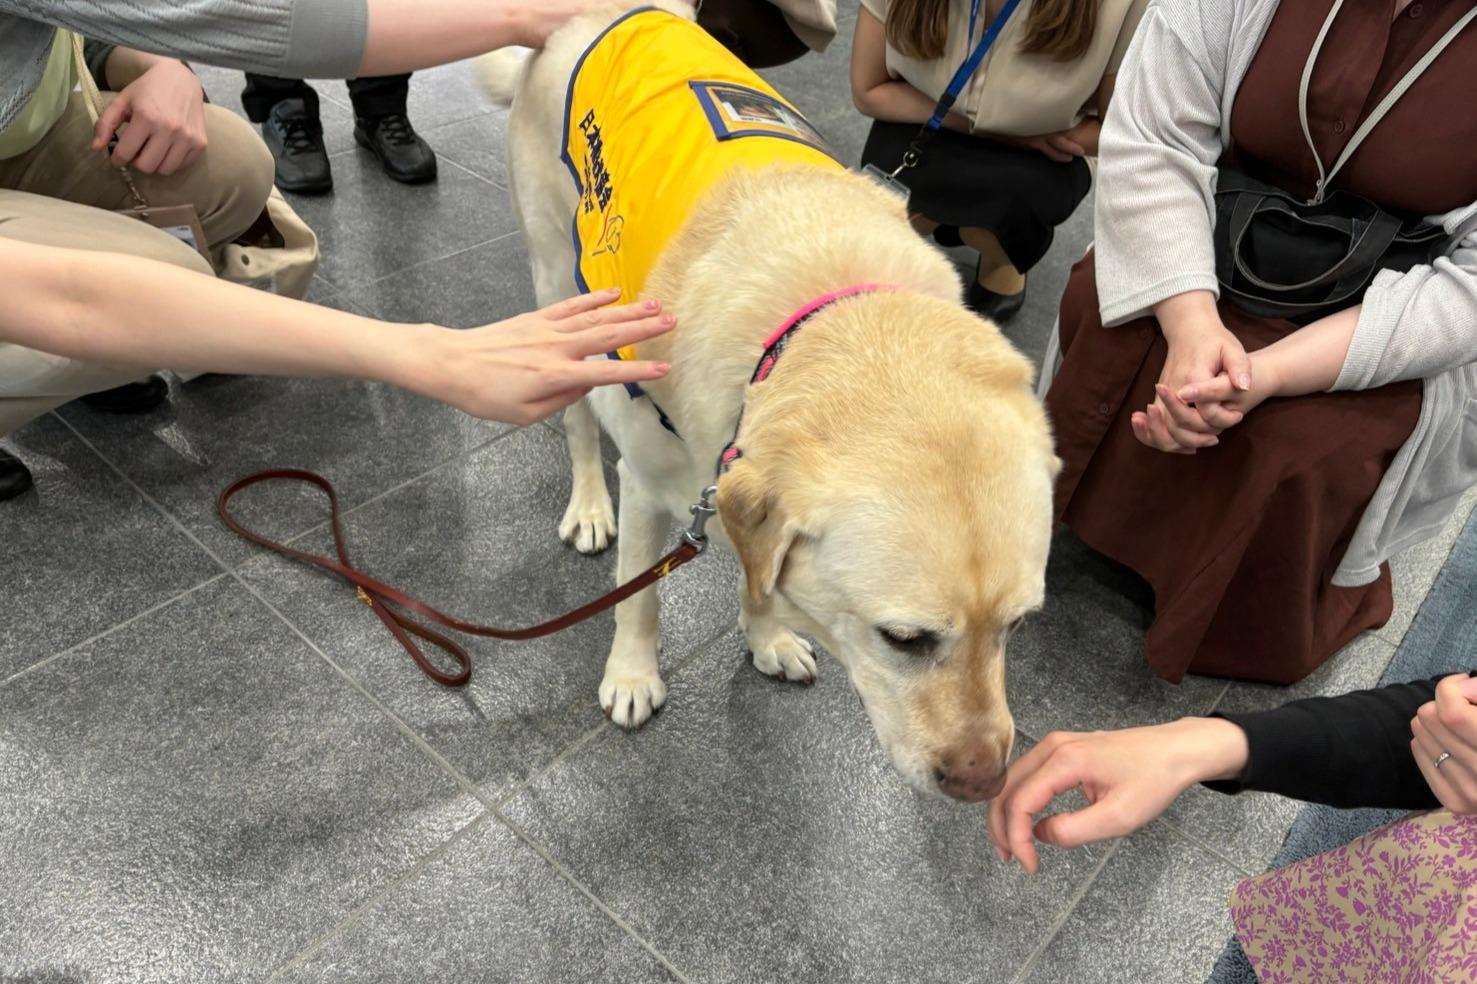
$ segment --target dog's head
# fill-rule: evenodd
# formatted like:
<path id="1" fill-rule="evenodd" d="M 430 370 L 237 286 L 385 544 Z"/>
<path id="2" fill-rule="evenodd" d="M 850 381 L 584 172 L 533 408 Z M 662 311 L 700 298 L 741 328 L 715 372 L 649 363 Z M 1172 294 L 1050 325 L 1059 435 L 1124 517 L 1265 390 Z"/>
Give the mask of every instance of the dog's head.
<path id="1" fill-rule="evenodd" d="M 901 773 L 917 788 L 971 801 L 992 797 L 1002 783 L 1015 732 L 1005 693 L 1005 652 L 1013 629 L 1043 602 L 1056 461 L 1044 412 L 1030 389 L 1031 367 L 990 325 L 943 302 L 898 296 L 871 298 L 822 317 L 852 320 L 821 331 L 820 318 L 797 337 L 770 379 L 753 390 L 742 457 L 719 483 L 719 515 L 745 569 L 747 592 L 773 600 L 781 614 L 812 633 L 843 663 L 885 749 Z"/>

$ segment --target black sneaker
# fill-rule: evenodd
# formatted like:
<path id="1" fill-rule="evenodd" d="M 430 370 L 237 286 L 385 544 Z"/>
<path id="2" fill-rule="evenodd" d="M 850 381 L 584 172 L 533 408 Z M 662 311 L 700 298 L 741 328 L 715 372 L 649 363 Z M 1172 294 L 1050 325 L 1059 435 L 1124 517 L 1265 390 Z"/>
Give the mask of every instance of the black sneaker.
<path id="1" fill-rule="evenodd" d="M 0 501 L 8 500 L 21 495 L 33 487 L 33 478 L 27 467 L 13 455 L 0 448 Z"/>
<path id="2" fill-rule="evenodd" d="M 283 190 L 299 194 L 323 194 L 332 190 L 333 181 L 329 162 L 323 141 L 321 120 L 309 113 L 303 98 L 291 98 L 277 103 L 261 127 L 264 139 L 274 158 L 276 185 Z"/>
<path id="3" fill-rule="evenodd" d="M 131 414 L 147 412 L 161 405 L 168 398 L 168 384 L 161 376 L 151 375 L 146 380 L 83 396 L 79 399 L 87 406 L 95 410 L 112 413 Z"/>
<path id="4" fill-rule="evenodd" d="M 379 159 L 385 172 L 394 180 L 408 184 L 415 184 L 433 181 L 437 176 L 437 162 L 435 154 L 429 146 L 415 131 L 406 115 L 399 113 L 372 119 L 356 118 L 355 138 L 359 145 L 369 150 Z"/>

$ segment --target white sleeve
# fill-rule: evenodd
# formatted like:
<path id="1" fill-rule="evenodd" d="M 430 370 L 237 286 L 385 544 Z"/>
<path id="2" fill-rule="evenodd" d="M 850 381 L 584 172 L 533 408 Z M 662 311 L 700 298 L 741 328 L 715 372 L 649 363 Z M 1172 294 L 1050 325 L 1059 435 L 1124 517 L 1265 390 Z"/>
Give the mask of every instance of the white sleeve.
<path id="1" fill-rule="evenodd" d="M 1400 380 L 1431 377 L 1450 369 L 1477 362 L 1477 202 L 1467 207 L 1434 219 L 1454 235 L 1462 233 L 1449 255 L 1405 272 L 1380 271 L 1365 294 L 1358 323 L 1334 390 L 1369 389 Z"/>
<path id="2" fill-rule="evenodd" d="M 1100 159 L 1095 211 L 1097 281 L 1102 319 L 1111 326 L 1149 313 L 1155 303 L 1189 290 L 1207 290 L 1218 295 L 1213 246 L 1215 164 L 1223 151 L 1221 109 L 1229 29 L 1235 4 L 1223 0 L 1161 0 L 1150 5 L 1138 27 L 1122 65 L 1100 139 Z"/>

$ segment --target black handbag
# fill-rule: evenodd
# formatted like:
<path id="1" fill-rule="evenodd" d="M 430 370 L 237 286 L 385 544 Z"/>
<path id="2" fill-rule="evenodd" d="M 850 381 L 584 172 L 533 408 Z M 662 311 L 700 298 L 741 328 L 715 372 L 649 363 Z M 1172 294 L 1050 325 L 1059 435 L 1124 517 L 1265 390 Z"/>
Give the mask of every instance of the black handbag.
<path id="1" fill-rule="evenodd" d="M 1405 271 L 1432 260 L 1443 252 L 1448 238 L 1443 229 L 1417 218 L 1402 218 L 1355 194 L 1337 190 L 1314 205 L 1225 165 L 1220 168 L 1216 192 L 1215 260 L 1222 296 L 1249 314 L 1307 323 L 1359 303 L 1378 270 Z"/>
<path id="2" fill-rule="evenodd" d="M 1335 0 L 1302 73 L 1298 102 L 1300 121 L 1319 173 L 1314 197 L 1308 201 L 1253 178 L 1229 165 L 1220 166 L 1215 196 L 1215 265 L 1222 296 L 1252 315 L 1289 319 L 1302 325 L 1359 303 L 1379 270 L 1404 271 L 1442 255 L 1450 241 L 1444 230 L 1417 217 L 1392 214 L 1373 202 L 1347 191 L 1329 191 L 1329 185 L 1369 133 L 1426 68 L 1477 15 L 1477 6 L 1467 12 L 1429 49 L 1366 117 L 1327 172 L 1309 133 L 1306 99 L 1312 72 L 1322 44 L 1344 0 Z"/>

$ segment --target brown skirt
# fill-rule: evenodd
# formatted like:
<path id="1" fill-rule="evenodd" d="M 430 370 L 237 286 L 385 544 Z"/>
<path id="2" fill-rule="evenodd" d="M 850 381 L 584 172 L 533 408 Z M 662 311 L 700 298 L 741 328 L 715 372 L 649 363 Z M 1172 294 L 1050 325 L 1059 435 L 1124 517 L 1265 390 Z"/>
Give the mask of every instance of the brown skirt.
<path id="1" fill-rule="evenodd" d="M 1374 583 L 1352 589 L 1330 583 L 1364 509 L 1393 458 L 1412 431 L 1422 406 L 1420 381 L 1403 382 L 1371 391 L 1330 393 L 1267 401 L 1222 436 L 1220 444 L 1191 456 L 1163 453 L 1140 444 L 1133 435 L 1129 416 L 1150 403 L 1166 357 L 1166 343 L 1151 316 L 1109 329 L 1100 320 L 1093 257 L 1091 253 L 1075 266 L 1060 309 L 1063 363 L 1046 399 L 1064 466 L 1057 488 L 1057 516 L 1091 548 L 1131 568 L 1148 582 L 1155 594 L 1155 618 L 1144 639 L 1147 662 L 1158 675 L 1177 683 L 1186 672 L 1286 684 L 1303 678 L 1361 632 L 1384 624 L 1393 609 L 1388 565 Z M 1220 317 L 1250 352 L 1297 329 L 1291 322 L 1255 318 L 1223 302 Z"/>

